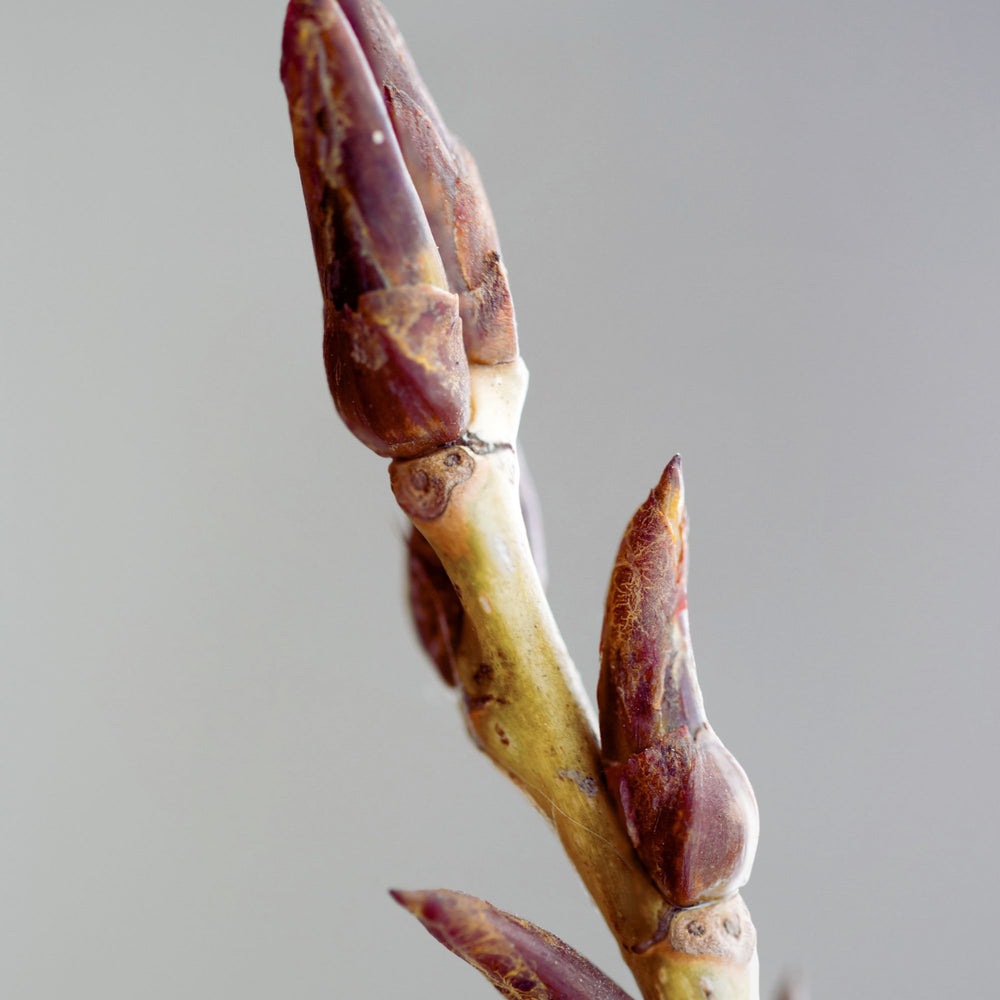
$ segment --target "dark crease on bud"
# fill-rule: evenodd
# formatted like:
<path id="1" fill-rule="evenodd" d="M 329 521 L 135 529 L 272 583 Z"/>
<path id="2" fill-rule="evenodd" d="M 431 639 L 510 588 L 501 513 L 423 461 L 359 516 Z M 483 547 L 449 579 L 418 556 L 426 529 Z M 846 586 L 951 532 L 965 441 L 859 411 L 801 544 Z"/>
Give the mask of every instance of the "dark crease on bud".
<path id="1" fill-rule="evenodd" d="M 611 578 L 601 642 L 601 671 L 598 694 L 605 774 L 633 844 L 654 881 L 671 905 L 685 907 L 722 899 L 736 892 L 747 880 L 756 847 L 758 824 L 756 799 L 744 771 L 707 724 L 690 643 L 687 609 L 687 524 L 679 457 L 674 457 L 647 501 L 634 514 L 623 539 Z"/>
<path id="2" fill-rule="evenodd" d="M 555 935 L 473 896 L 448 890 L 406 891 L 393 890 L 390 895 L 420 921 L 431 935 L 452 952 L 478 970 L 503 995 L 511 1000 L 628 1000 L 628 995 L 599 969 Z"/>
<path id="3" fill-rule="evenodd" d="M 465 618 L 460 599 L 438 556 L 430 544 L 417 529 L 412 528 L 408 543 L 408 596 L 412 616 L 420 642 L 446 683 L 453 686 L 457 683 L 456 667 L 457 653 Z"/>

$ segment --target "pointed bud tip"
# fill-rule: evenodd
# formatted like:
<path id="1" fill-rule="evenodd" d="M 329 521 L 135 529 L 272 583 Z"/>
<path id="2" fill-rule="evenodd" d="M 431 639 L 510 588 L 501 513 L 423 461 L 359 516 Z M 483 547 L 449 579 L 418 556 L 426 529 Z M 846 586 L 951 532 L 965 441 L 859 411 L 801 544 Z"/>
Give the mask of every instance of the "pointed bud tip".
<path id="1" fill-rule="evenodd" d="M 675 454 L 666 466 L 655 489 L 658 495 L 666 496 L 683 491 L 682 463 L 680 454 Z"/>
<path id="2" fill-rule="evenodd" d="M 389 889 L 389 894 L 395 902 L 412 912 L 420 905 L 421 898 L 425 893 L 395 889 Z"/>
<path id="3" fill-rule="evenodd" d="M 458 895 L 445 890 L 410 890 L 390 889 L 389 894 L 393 900 L 415 917 L 434 935 L 436 931 L 443 932 L 443 928 L 439 927 L 445 917 L 441 906 L 448 904 L 452 896 Z"/>
<path id="4" fill-rule="evenodd" d="M 681 467 L 681 455 L 675 454 L 666 467 L 653 493 L 659 505 L 660 513 L 675 539 L 681 535 L 686 514 L 683 477 Z"/>

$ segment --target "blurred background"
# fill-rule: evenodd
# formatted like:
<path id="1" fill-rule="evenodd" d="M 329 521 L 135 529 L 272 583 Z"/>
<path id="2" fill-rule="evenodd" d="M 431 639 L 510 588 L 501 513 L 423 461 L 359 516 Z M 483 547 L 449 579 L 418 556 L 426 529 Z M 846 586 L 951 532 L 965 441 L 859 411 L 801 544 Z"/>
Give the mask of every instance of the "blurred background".
<path id="1" fill-rule="evenodd" d="M 691 623 L 710 718 L 753 779 L 762 809 L 762 841 L 747 897 L 757 925 L 765 996 L 787 969 L 804 971 L 814 998 L 988 996 L 994 979 L 1000 746 L 997 329 L 1000 316 L 1000 6 L 990 0 L 759 3 L 397 0 L 390 5 L 447 120 L 477 157 L 498 221 L 532 382 L 521 435 L 545 506 L 553 609 L 592 693 L 605 588 L 621 530 L 674 451 L 683 452 L 692 530 Z M 446 886 L 476 893 L 561 935 L 628 987 L 628 975 L 602 922 L 541 819 L 469 743 L 455 705 L 414 642 L 403 604 L 403 525 L 388 490 L 386 469 L 340 426 L 325 389 L 318 290 L 278 69 L 283 5 L 268 0 L 16 6 L 0 18 L 0 273 L 2 524 L 0 575 L 0 995 L 8 999 L 489 997 L 492 990 L 390 902 L 385 889 Z"/>

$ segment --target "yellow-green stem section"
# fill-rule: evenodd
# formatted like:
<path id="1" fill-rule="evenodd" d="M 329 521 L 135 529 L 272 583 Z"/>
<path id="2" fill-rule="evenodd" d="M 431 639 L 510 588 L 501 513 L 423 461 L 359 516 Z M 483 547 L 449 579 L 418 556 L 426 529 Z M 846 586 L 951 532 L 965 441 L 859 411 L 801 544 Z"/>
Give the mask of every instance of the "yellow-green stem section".
<path id="1" fill-rule="evenodd" d="M 464 689 L 469 727 L 480 746 L 528 795 L 554 827 L 566 851 L 611 928 L 646 1000 L 758 1000 L 757 961 L 750 937 L 743 938 L 739 956 L 702 951 L 694 936 L 694 949 L 675 950 L 674 923 L 688 911 L 673 915 L 638 861 L 604 785 L 597 740 L 579 679 L 557 628 L 532 559 L 518 501 L 516 458 L 509 448 L 478 456 L 462 451 L 461 468 L 468 469 L 471 455 L 472 473 L 449 488 L 443 511 L 424 521 L 408 493 L 410 481 L 423 485 L 426 475 L 407 476 L 422 460 L 393 464 L 392 475 L 396 498 L 437 552 L 459 593 L 476 634 L 466 637 L 459 660 L 459 680 Z"/>

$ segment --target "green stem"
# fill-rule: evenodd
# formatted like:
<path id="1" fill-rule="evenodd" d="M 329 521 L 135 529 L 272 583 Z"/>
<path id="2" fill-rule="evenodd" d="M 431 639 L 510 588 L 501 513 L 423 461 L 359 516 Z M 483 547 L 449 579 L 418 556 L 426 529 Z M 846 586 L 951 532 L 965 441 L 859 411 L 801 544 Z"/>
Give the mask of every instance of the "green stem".
<path id="1" fill-rule="evenodd" d="M 470 730 L 482 750 L 524 790 L 551 824 L 613 932 L 646 1000 L 754 1000 L 758 997 L 755 931 L 739 896 L 707 908 L 671 911 L 638 861 L 605 787 L 592 717 L 578 675 L 557 628 L 532 559 L 518 502 L 517 465 L 512 449 L 500 447 L 481 455 L 456 445 L 422 458 L 393 462 L 390 472 L 396 500 L 437 552 L 459 593 L 475 634 L 464 639 L 458 667 Z"/>

